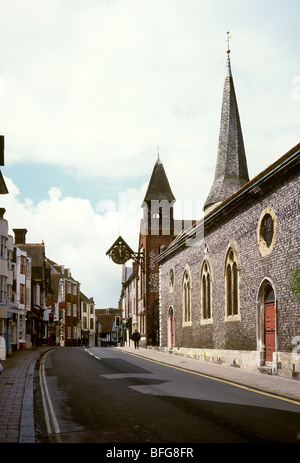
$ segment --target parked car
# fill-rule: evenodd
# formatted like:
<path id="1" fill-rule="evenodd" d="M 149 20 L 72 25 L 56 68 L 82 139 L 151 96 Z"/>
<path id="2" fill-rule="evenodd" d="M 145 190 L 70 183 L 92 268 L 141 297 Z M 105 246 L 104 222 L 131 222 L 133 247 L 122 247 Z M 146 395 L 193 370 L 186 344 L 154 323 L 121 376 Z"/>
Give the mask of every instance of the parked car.
<path id="1" fill-rule="evenodd" d="M 0 362 L 0 377 L 1 377 L 3 370 L 3 368 Z"/>

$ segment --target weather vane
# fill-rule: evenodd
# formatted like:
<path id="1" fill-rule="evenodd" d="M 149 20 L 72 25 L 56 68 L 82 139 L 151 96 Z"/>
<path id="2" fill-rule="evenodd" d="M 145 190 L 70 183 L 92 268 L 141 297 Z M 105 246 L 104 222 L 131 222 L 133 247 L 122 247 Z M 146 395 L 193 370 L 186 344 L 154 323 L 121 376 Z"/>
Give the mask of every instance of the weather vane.
<path id="1" fill-rule="evenodd" d="M 230 40 L 232 37 L 232 35 L 230 35 L 230 31 L 228 31 L 227 34 L 227 40 L 226 38 L 227 42 L 227 51 L 228 55 L 230 53 L 230 49 L 229 46 Z"/>

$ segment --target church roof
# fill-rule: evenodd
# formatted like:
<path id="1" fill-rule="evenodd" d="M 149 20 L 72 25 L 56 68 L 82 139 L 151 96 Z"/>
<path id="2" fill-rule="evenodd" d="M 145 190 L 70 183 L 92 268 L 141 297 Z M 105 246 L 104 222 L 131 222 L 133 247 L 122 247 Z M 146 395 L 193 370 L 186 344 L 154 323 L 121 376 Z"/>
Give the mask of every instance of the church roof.
<path id="1" fill-rule="evenodd" d="M 204 206 L 204 209 L 223 201 L 248 182 L 249 178 L 245 150 L 238 108 L 231 68 L 229 54 L 230 50 L 228 50 L 227 65 L 227 73 L 224 84 L 221 117 L 218 150 L 214 181 Z"/>
<path id="2" fill-rule="evenodd" d="M 282 183 L 287 182 L 289 178 L 298 174 L 300 170 L 300 143 L 269 166 L 223 202 L 216 207 L 216 208 L 195 224 L 184 230 L 174 239 L 167 249 L 156 257 L 154 262 L 161 262 L 180 249 L 185 248 L 190 239 L 193 246 L 196 242 L 200 242 L 205 235 L 209 233 L 210 227 L 215 228 L 219 226 L 219 224 L 228 219 L 242 208 L 247 207 L 257 201 L 261 201 L 264 194 L 269 194 L 272 189 L 277 187 Z"/>
<path id="3" fill-rule="evenodd" d="M 170 187 L 169 182 L 162 163 L 159 157 L 158 157 L 157 161 L 154 166 L 146 194 L 144 200 L 146 202 L 153 200 L 166 200 L 170 202 L 176 199 L 175 198 Z"/>

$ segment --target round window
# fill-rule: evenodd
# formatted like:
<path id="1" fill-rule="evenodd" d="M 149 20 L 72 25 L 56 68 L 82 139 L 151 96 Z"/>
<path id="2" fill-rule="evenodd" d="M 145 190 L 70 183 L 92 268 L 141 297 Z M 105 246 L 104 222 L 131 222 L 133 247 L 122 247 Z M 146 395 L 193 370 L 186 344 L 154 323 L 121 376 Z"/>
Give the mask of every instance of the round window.
<path id="1" fill-rule="evenodd" d="M 276 217 L 272 209 L 270 207 L 262 212 L 258 227 L 258 245 L 261 255 L 265 256 L 271 253 L 275 242 L 276 234 Z"/>
<path id="2" fill-rule="evenodd" d="M 272 243 L 274 232 L 274 227 L 273 220 L 270 214 L 266 214 L 263 218 L 261 225 L 261 235 L 267 247 L 270 248 L 270 247 Z"/>

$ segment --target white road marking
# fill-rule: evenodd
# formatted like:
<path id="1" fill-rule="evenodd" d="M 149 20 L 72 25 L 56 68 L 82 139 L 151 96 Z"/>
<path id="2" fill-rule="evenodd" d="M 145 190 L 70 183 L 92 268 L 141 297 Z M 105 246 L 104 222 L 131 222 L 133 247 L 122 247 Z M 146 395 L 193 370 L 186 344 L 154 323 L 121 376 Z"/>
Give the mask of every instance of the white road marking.
<path id="1" fill-rule="evenodd" d="M 52 424 L 55 434 L 60 434 L 60 430 L 49 394 L 46 380 L 44 370 L 44 365 L 46 357 L 49 352 L 47 352 L 41 360 L 39 371 L 40 385 L 43 405 L 45 418 L 48 434 L 52 434 L 51 427 L 51 421 L 52 419 Z M 50 413 L 48 413 L 48 407 Z"/>

